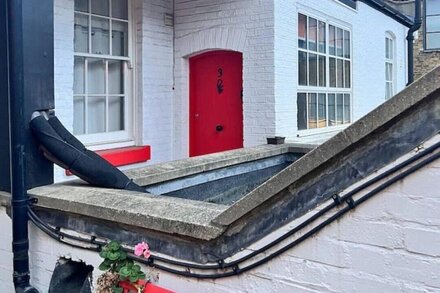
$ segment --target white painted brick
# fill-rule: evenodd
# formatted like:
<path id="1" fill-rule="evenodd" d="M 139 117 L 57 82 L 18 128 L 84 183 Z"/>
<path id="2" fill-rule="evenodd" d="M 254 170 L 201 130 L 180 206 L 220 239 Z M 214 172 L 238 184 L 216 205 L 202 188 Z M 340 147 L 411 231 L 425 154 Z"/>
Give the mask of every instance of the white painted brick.
<path id="1" fill-rule="evenodd" d="M 404 228 L 404 240 L 407 250 L 411 252 L 429 255 L 435 257 L 440 257 L 440 234 L 438 230 L 431 230 L 408 228 Z"/>

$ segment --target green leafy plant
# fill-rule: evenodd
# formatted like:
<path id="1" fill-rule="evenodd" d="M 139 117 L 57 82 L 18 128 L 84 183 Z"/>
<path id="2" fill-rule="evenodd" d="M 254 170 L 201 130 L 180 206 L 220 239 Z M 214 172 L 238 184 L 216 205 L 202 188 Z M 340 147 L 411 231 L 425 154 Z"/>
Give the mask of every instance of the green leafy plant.
<path id="1" fill-rule="evenodd" d="M 140 266 L 136 264 L 130 259 L 127 257 L 127 253 L 123 251 L 121 244 L 116 241 L 111 241 L 101 249 L 100 254 L 99 252 L 100 257 L 104 259 L 102 263 L 99 265 L 99 269 L 107 272 L 102 275 L 111 276 L 117 275 L 119 280 L 122 281 L 128 282 L 140 291 L 144 288 L 138 286 L 138 281 L 146 279 L 146 274 L 142 271 Z M 118 282 L 114 282 L 108 285 L 113 293 L 122 293 L 124 289 L 120 287 Z M 149 249 L 147 244 L 143 243 L 142 247 L 146 248 L 145 253 L 149 258 Z M 109 288 L 100 289 L 104 292 L 107 292 Z M 146 250 L 148 250 L 148 255 L 146 251 Z"/>

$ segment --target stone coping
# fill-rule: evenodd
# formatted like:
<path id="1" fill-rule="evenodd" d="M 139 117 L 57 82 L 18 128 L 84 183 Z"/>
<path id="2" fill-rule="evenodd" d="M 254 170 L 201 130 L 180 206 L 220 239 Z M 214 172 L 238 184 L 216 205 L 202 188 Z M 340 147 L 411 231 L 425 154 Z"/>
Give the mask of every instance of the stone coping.
<path id="1" fill-rule="evenodd" d="M 29 190 L 29 196 L 38 197 L 38 207 L 97 218 L 138 227 L 146 228 L 171 234 L 177 234 L 204 240 L 210 240 L 219 236 L 226 228 L 212 223 L 212 220 L 228 208 L 228 206 L 200 201 L 135 192 L 131 191 L 93 187 L 79 180 L 39 187 Z M 285 144 L 281 145 L 265 145 L 203 156 L 164 163 L 126 171 L 127 175 L 138 183 L 144 185 L 156 183 L 247 162 L 291 152 L 298 152 L 303 153 L 309 151 L 315 145 L 299 144 Z M 8 206 L 10 201 L 10 193 L 0 193 L 0 204 Z"/>
<path id="2" fill-rule="evenodd" d="M 157 164 L 125 171 L 125 174 L 139 185 L 144 186 L 204 172 L 238 164 L 287 153 L 306 153 L 317 146 L 314 144 L 303 144 L 296 143 L 292 144 L 272 145 L 264 145 L 212 154 Z"/>
<path id="3" fill-rule="evenodd" d="M 440 89 L 440 66 L 439 66 L 406 88 L 395 96 L 379 106 L 330 139 L 308 153 L 304 156 L 258 187 L 239 200 L 219 215 L 213 222 L 220 225 L 229 225 L 273 197 L 286 188 L 325 163 L 348 148 L 353 146 L 373 132 L 377 130 L 416 104 Z"/>

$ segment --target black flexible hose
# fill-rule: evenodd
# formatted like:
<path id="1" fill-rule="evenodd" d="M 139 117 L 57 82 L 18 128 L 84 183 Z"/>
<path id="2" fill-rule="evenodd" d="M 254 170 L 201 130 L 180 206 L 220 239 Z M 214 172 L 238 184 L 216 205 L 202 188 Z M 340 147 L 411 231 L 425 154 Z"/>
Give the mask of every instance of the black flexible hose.
<path id="1" fill-rule="evenodd" d="M 196 264 L 178 261 L 152 255 L 148 261 L 130 254 L 130 258 L 153 267 L 178 275 L 202 279 L 208 279 L 221 278 L 236 275 L 252 269 L 270 260 L 295 246 L 309 237 L 313 235 L 349 211 L 381 191 L 426 165 L 436 160 L 440 157 L 440 153 L 435 154 L 388 180 L 354 202 L 352 196 L 383 179 L 433 152 L 440 147 L 440 143 L 437 143 L 432 146 L 422 151 L 401 163 L 359 186 L 341 197 L 334 197 L 334 202 L 318 212 L 279 238 L 259 249 L 237 260 L 227 263 L 220 259 L 219 264 L 213 265 L 206 265 Z M 348 205 L 329 218 L 318 225 L 297 239 L 269 255 L 247 266 L 240 268 L 240 264 L 265 251 L 285 240 L 329 211 L 344 202 Z M 96 245 L 96 247 L 87 249 L 97 250 L 107 243 L 93 239 L 87 239 L 80 237 L 70 235 L 57 230 L 44 223 L 31 209 L 29 209 L 30 219 L 41 229 L 54 239 L 61 241 L 63 237 L 78 241 Z M 184 267 L 187 269 L 212 270 L 232 268 L 232 270 L 227 272 L 206 274 L 201 274 L 188 271 L 184 271 L 157 264 L 156 261 L 167 263 L 173 265 Z M 73 245 L 80 248 L 86 248 L 80 245 Z"/>

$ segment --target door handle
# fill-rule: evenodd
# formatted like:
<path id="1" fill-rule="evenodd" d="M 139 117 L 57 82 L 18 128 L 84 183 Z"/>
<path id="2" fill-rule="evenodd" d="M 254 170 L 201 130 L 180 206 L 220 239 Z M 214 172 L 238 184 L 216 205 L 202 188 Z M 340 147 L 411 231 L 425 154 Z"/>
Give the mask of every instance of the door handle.
<path id="1" fill-rule="evenodd" d="M 216 125 L 216 131 L 218 132 L 223 131 L 223 126 L 221 125 Z"/>

